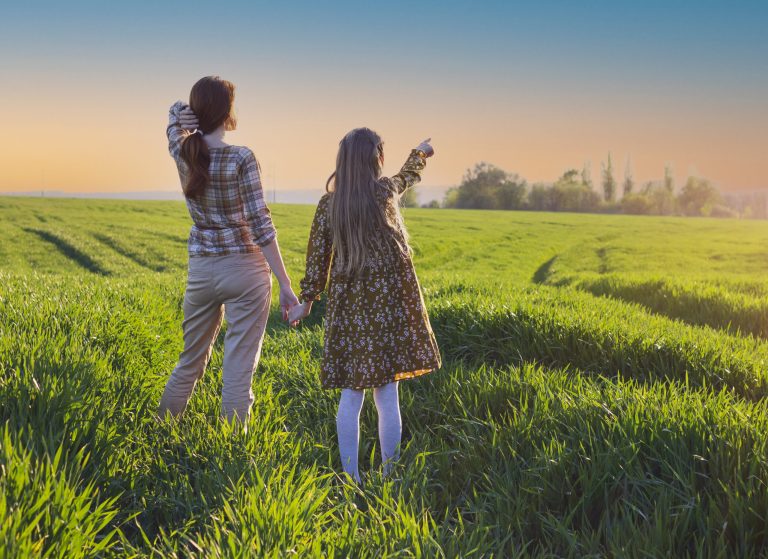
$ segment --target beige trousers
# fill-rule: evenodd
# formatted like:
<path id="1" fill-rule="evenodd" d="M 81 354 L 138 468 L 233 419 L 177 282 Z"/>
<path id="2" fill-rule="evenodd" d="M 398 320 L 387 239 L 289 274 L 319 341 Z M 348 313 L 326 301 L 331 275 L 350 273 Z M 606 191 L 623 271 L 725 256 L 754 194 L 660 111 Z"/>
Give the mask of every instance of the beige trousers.
<path id="1" fill-rule="evenodd" d="M 252 377 L 259 358 L 271 301 L 271 271 L 263 255 L 261 252 L 253 254 L 240 254 L 221 256 L 189 257 L 188 281 L 185 295 L 183 329 L 184 347 L 177 364 L 167 383 L 159 405 L 161 418 L 168 413 L 177 416 L 183 412 L 197 382 L 203 375 L 222 322 L 222 317 L 226 317 L 227 325 L 224 341 L 222 413 L 229 421 L 236 417 L 245 422 L 253 402 Z"/>

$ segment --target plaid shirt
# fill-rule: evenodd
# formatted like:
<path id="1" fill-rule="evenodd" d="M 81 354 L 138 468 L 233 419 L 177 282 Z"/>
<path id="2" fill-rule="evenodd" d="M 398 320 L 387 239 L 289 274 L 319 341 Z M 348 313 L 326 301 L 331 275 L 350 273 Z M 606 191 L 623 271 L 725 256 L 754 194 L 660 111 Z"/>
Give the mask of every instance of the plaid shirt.
<path id="1" fill-rule="evenodd" d="M 269 210 L 264 199 L 260 176 L 260 167 L 250 148 L 239 146 L 210 148 L 209 183 L 202 194 L 195 199 L 185 199 L 193 223 L 188 242 L 189 256 L 214 256 L 243 253 L 253 253 L 274 240 L 276 235 Z M 180 156 L 182 142 L 190 134 L 179 126 L 179 115 L 185 105 L 179 100 L 171 107 L 167 132 L 170 153 L 176 162 L 181 182 L 185 182 L 186 166 Z"/>

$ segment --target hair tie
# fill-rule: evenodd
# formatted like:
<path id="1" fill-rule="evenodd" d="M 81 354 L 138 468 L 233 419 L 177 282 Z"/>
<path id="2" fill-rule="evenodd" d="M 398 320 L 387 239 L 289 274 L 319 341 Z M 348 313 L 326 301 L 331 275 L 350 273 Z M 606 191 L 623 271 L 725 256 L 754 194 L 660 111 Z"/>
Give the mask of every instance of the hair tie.
<path id="1" fill-rule="evenodd" d="M 202 137 L 204 136 L 204 132 L 200 129 L 198 128 L 191 134 L 198 134 Z"/>

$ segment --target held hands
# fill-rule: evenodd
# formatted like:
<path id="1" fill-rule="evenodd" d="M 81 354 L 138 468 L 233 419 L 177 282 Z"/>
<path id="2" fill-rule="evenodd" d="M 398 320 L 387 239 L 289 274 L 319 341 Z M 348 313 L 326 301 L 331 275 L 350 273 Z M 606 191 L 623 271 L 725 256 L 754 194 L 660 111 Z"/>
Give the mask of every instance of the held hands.
<path id="1" fill-rule="evenodd" d="M 279 301 L 282 314 L 283 320 L 288 320 L 288 313 L 299 304 L 299 302 L 290 285 L 280 286 Z"/>
<path id="2" fill-rule="evenodd" d="M 179 124 L 183 130 L 192 131 L 196 130 L 200 126 L 196 115 L 188 105 L 186 105 L 179 114 Z"/>
<path id="3" fill-rule="evenodd" d="M 312 301 L 308 301 L 306 302 L 297 304 L 288 311 L 287 320 L 291 326 L 296 326 L 300 320 L 307 317 L 310 313 L 312 305 Z"/>
<path id="4" fill-rule="evenodd" d="M 298 325 L 299 321 L 309 315 L 312 305 L 311 301 L 300 303 L 290 286 L 280 288 L 280 304 L 283 320 L 286 320 L 290 326 L 294 327 Z"/>
<path id="5" fill-rule="evenodd" d="M 424 152 L 427 158 L 428 158 L 434 155 L 434 149 L 431 144 L 431 138 L 427 138 L 418 145 L 415 149 L 419 150 Z"/>

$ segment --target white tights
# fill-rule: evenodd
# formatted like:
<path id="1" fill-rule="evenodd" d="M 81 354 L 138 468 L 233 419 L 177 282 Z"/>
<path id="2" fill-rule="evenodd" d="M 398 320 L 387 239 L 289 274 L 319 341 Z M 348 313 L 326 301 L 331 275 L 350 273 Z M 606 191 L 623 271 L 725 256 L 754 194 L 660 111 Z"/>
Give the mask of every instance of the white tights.
<path id="1" fill-rule="evenodd" d="M 398 460 L 402 426 L 399 406 L 398 389 L 398 382 L 397 381 L 373 389 L 374 400 L 378 415 L 378 431 L 382 456 L 383 472 L 385 476 L 390 473 L 394 461 Z M 356 482 L 360 482 L 358 467 L 359 437 L 359 419 L 364 400 L 365 390 L 343 389 L 341 395 L 336 421 L 340 453 L 344 471 L 352 477 Z"/>

